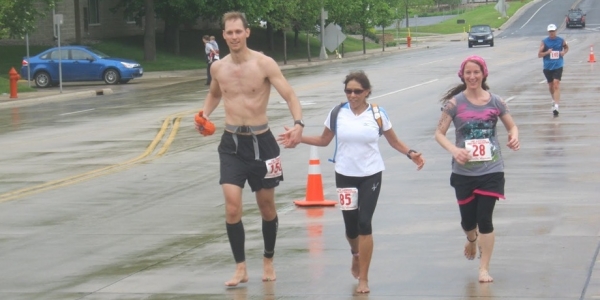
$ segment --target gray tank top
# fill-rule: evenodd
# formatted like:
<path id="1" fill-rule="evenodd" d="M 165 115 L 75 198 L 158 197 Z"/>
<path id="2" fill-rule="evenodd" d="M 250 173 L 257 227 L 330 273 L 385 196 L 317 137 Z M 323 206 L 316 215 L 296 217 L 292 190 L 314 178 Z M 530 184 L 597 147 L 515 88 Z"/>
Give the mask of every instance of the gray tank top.
<path id="1" fill-rule="evenodd" d="M 447 111 L 452 118 L 455 129 L 456 140 L 455 145 L 460 148 L 468 148 L 474 160 L 470 161 L 463 165 L 457 163 L 452 158 L 452 169 L 454 173 L 469 176 L 475 176 L 497 172 L 502 172 L 504 167 L 500 146 L 497 136 L 496 127 L 500 117 L 509 112 L 506 105 L 499 96 L 490 93 L 491 97 L 489 102 L 483 105 L 475 105 L 468 101 L 462 91 L 454 97 L 456 101 L 456 106 L 450 107 Z"/>

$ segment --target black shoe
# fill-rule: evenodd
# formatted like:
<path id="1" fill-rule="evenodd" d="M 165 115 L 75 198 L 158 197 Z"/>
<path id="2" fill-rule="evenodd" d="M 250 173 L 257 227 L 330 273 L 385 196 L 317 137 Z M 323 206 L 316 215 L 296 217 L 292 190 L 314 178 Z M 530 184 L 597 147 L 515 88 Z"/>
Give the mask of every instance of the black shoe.
<path id="1" fill-rule="evenodd" d="M 553 110 L 553 114 L 556 118 L 559 114 L 559 112 L 557 108 L 554 108 Z"/>

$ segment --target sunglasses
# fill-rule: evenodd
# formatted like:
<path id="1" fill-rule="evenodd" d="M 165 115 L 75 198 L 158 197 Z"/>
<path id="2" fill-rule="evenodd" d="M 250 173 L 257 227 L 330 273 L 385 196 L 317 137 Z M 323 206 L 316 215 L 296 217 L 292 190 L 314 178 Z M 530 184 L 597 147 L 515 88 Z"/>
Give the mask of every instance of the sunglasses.
<path id="1" fill-rule="evenodd" d="M 359 95 L 361 94 L 366 90 L 360 89 L 344 89 L 344 91 L 347 95 L 351 95 L 353 92 L 355 95 Z"/>

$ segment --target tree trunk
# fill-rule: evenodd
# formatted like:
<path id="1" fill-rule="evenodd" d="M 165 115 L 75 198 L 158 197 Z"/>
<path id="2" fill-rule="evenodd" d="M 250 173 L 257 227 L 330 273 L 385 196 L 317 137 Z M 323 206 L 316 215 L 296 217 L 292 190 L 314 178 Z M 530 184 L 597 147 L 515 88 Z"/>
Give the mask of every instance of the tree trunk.
<path id="1" fill-rule="evenodd" d="M 285 64 L 287 64 L 287 41 L 286 34 L 285 30 L 282 29 L 283 45 L 284 65 Z"/>
<path id="2" fill-rule="evenodd" d="M 386 27 L 382 26 L 382 40 L 381 38 L 382 46 L 382 52 L 386 51 L 385 50 L 385 42 L 386 44 L 385 37 L 385 28 Z"/>
<path id="3" fill-rule="evenodd" d="M 269 49 L 269 50 L 274 51 L 274 32 L 273 28 L 270 23 L 271 22 L 267 22 L 267 38 Z"/>
<path id="4" fill-rule="evenodd" d="M 294 48 L 298 48 L 299 34 L 299 29 L 295 28 L 294 31 Z"/>
<path id="5" fill-rule="evenodd" d="M 363 47 L 363 54 L 366 54 L 366 41 L 365 39 L 366 29 L 364 25 L 364 24 L 361 25 L 362 29 L 362 33 L 363 39 L 362 37 Z"/>
<path id="6" fill-rule="evenodd" d="M 81 16 L 80 9 L 79 0 L 73 0 L 74 4 L 75 22 L 75 38 L 76 44 L 80 45 L 82 41 L 81 28 Z"/>
<path id="7" fill-rule="evenodd" d="M 309 31 L 306 31 L 307 48 L 308 61 L 311 62 L 311 49 L 310 44 Z"/>
<path id="8" fill-rule="evenodd" d="M 156 36 L 155 31 L 156 23 L 154 9 L 154 0 L 144 0 L 145 10 L 145 16 L 144 39 L 144 61 L 156 61 Z"/>

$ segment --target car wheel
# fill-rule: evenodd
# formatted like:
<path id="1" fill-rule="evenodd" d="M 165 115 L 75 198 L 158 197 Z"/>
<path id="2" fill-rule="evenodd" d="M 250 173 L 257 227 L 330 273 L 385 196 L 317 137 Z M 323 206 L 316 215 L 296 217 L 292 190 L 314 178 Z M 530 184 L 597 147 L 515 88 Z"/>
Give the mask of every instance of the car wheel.
<path id="1" fill-rule="evenodd" d="M 119 72 L 115 69 L 109 69 L 104 72 L 104 76 L 103 77 L 106 84 L 116 84 L 120 81 L 120 77 Z"/>
<path id="2" fill-rule="evenodd" d="M 125 84 L 129 82 L 131 79 L 124 79 L 120 80 L 121 85 L 122 84 Z"/>
<path id="3" fill-rule="evenodd" d="M 490 47 L 494 47 L 494 43 L 493 40 L 490 44 Z"/>
<path id="4" fill-rule="evenodd" d="M 474 46 L 470 43 L 468 43 L 468 47 L 471 48 Z"/>
<path id="5" fill-rule="evenodd" d="M 582 26 L 582 28 L 585 28 L 585 23 L 583 23 Z"/>
<path id="6" fill-rule="evenodd" d="M 51 86 L 51 80 L 50 76 L 47 72 L 43 71 L 39 71 L 41 72 L 36 73 L 34 77 L 35 83 L 37 87 L 41 88 L 45 88 Z"/>

